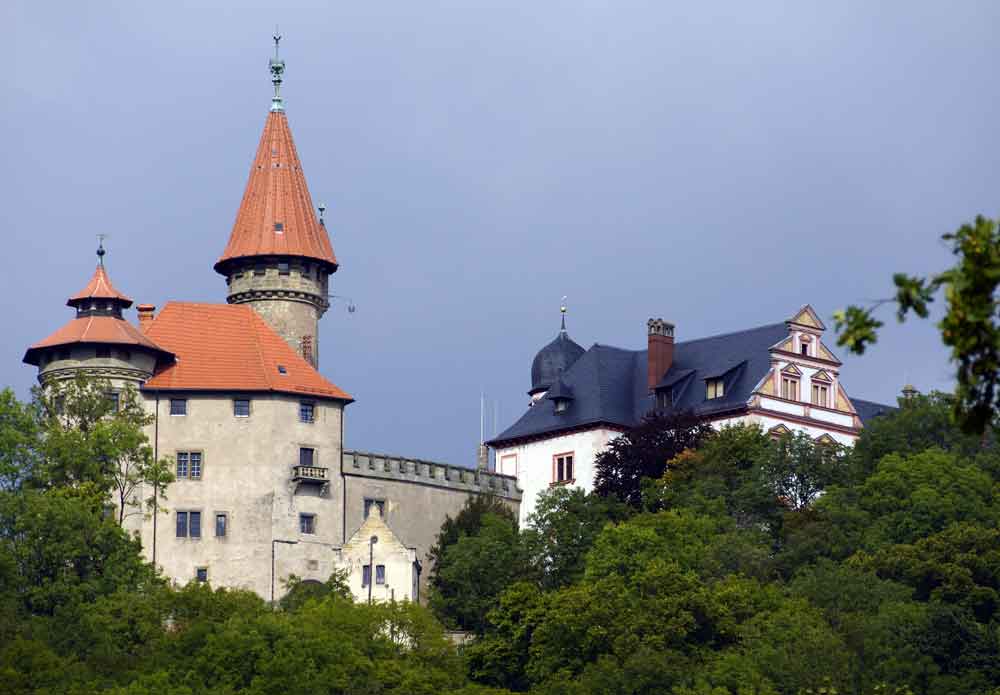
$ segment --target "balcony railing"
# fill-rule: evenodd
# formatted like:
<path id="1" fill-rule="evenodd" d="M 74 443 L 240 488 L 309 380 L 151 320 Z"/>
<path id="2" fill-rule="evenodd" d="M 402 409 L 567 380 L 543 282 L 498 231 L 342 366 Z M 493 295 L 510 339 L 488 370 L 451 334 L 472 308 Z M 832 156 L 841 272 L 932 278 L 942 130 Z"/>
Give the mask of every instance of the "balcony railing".
<path id="1" fill-rule="evenodd" d="M 327 483 L 328 479 L 328 469 L 324 467 L 306 466 L 293 466 L 293 475 L 292 477 L 294 481 Z"/>

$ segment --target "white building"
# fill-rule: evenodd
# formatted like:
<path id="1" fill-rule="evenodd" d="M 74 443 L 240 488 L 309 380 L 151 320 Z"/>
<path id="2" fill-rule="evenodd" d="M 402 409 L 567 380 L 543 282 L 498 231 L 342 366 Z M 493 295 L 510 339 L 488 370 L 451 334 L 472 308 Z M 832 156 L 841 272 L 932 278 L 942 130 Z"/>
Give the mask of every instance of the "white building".
<path id="1" fill-rule="evenodd" d="M 804 432 L 817 440 L 852 445 L 866 421 L 888 407 L 848 397 L 840 377 L 841 361 L 821 342 L 825 327 L 812 307 L 805 305 L 786 321 L 756 328 L 679 343 L 674 342 L 674 326 L 658 318 L 647 322 L 647 350 L 631 350 L 596 344 L 587 351 L 568 337 L 564 320 L 558 337 L 539 351 L 532 364 L 529 408 L 515 423 L 488 443 L 495 451 L 496 471 L 516 477 L 523 493 L 520 512 L 522 524 L 533 511 L 538 493 L 556 485 L 575 485 L 589 491 L 593 488 L 595 458 L 614 437 L 640 423 L 650 412 L 671 413 L 688 411 L 717 427 L 738 422 L 755 423 L 776 435 L 793 430 Z"/>

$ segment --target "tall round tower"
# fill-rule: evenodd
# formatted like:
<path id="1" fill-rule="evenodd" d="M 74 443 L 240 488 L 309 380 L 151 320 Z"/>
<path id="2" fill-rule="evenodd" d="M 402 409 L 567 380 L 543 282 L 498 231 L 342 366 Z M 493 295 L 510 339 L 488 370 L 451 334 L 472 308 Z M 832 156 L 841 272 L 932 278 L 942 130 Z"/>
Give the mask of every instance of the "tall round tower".
<path id="1" fill-rule="evenodd" d="M 226 277 L 229 303 L 249 303 L 288 344 L 314 366 L 319 366 L 318 322 L 329 306 L 329 276 L 339 268 L 324 222 L 317 218 L 291 134 L 280 91 L 285 62 L 278 57 L 279 36 L 275 36 L 275 55 L 270 61 L 274 95 L 244 194 L 228 244 L 214 269 Z"/>

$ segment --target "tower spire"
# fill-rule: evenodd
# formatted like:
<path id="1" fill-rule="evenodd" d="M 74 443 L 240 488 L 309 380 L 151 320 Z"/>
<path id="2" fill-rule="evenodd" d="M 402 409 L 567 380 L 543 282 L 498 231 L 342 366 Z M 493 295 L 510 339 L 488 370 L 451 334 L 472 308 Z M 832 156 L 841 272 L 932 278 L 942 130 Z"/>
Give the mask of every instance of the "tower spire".
<path id="1" fill-rule="evenodd" d="M 565 320 L 567 309 L 566 303 L 567 297 L 563 296 L 560 308 L 561 318 L 561 327 L 560 332 L 565 333 L 566 331 L 566 324 Z"/>
<path id="2" fill-rule="evenodd" d="M 104 266 L 104 256 L 106 255 L 106 251 L 103 246 L 103 241 L 106 235 L 104 234 L 98 234 L 99 244 L 96 254 L 98 258 L 98 264 L 102 269 Z"/>
<path id="3" fill-rule="evenodd" d="M 273 112 L 284 112 L 284 106 L 283 99 L 280 95 L 280 88 L 285 67 L 285 63 L 279 56 L 279 46 L 281 38 L 277 25 L 273 37 L 275 49 L 274 57 L 269 60 L 269 67 L 272 77 L 272 83 L 274 87 L 274 93 L 270 110 Z"/>

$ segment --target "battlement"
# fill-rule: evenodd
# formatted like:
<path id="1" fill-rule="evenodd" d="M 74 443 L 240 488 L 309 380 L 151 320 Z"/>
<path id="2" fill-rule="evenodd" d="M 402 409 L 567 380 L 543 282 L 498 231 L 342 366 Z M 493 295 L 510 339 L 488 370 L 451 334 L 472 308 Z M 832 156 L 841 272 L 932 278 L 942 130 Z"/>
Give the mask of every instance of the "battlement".
<path id="1" fill-rule="evenodd" d="M 417 459 L 366 452 L 344 450 L 342 460 L 342 471 L 345 475 L 394 480 L 434 486 L 475 494 L 489 494 L 515 501 L 520 501 L 522 493 L 514 476 L 505 475 Z"/>

